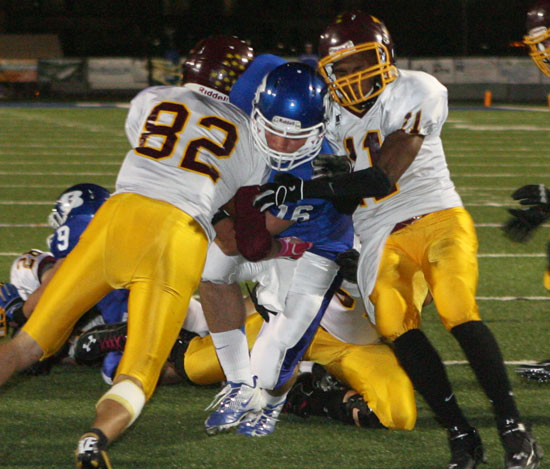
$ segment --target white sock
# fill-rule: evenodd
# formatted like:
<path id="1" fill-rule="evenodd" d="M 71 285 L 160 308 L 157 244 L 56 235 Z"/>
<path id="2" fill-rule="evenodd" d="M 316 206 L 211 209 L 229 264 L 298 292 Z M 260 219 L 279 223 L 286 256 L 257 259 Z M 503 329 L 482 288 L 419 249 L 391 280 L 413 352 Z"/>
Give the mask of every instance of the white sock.
<path id="1" fill-rule="evenodd" d="M 250 365 L 250 359 L 246 335 L 242 329 L 236 329 L 228 331 L 216 333 L 210 333 L 218 358 L 226 377 L 227 381 L 242 383 L 252 386 L 254 385 Z"/>
<path id="2" fill-rule="evenodd" d="M 262 394 L 265 400 L 265 403 L 273 407 L 282 403 L 285 401 L 287 396 L 288 392 L 283 395 L 276 396 L 269 394 L 266 390 L 262 390 Z"/>

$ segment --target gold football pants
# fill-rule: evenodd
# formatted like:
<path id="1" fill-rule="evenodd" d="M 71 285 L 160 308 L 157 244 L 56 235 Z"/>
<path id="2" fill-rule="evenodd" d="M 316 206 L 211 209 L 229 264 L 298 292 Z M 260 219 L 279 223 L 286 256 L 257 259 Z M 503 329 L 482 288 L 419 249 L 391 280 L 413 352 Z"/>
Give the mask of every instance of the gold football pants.
<path id="1" fill-rule="evenodd" d="M 409 330 L 420 327 L 422 305 L 429 287 L 440 318 L 447 330 L 469 321 L 481 320 L 475 298 L 478 279 L 478 269 L 477 254 L 478 243 L 473 221 L 467 211 L 462 206 L 429 214 L 389 236 L 386 242 L 379 266 L 377 281 L 370 298 L 375 307 L 376 325 L 380 333 L 392 341 Z"/>
<path id="2" fill-rule="evenodd" d="M 109 292 L 114 289 L 125 288 L 130 290 L 128 308 L 128 336 L 122 359 L 116 373 L 129 375 L 141 381 L 147 399 L 152 395 L 160 373 L 184 321 L 190 298 L 198 286 L 206 255 L 208 240 L 201 226 L 188 215 L 173 205 L 136 194 L 124 193 L 112 197 L 100 208 L 73 250 L 67 257 L 49 284 L 24 329 L 44 350 L 44 358 L 53 354 L 64 344 L 78 319 Z"/>
<path id="3" fill-rule="evenodd" d="M 305 354 L 303 359 L 321 364 L 332 374 L 362 395 L 365 401 L 387 428 L 409 430 L 414 427 L 416 419 L 416 409 L 413 387 L 409 379 L 399 364 L 390 347 L 382 343 L 360 346 L 341 342 L 323 329 L 319 328 Z M 226 379 L 219 364 L 210 336 L 192 339 L 185 354 L 184 362 L 185 370 L 190 380 L 197 384 L 212 384 Z M 250 348 L 252 346 L 264 320 L 256 313 L 247 318 L 245 330 Z"/>

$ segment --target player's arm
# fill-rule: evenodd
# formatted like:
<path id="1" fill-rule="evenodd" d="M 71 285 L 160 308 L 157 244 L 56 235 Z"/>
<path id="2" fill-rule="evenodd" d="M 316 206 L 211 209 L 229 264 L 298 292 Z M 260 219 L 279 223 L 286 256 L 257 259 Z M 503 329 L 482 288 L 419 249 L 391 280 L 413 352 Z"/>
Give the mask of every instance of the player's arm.
<path id="1" fill-rule="evenodd" d="M 256 198 L 254 204 L 263 211 L 275 205 L 278 206 L 287 202 L 295 202 L 304 198 L 322 198 L 329 199 L 345 197 L 384 197 L 390 193 L 394 185 L 411 164 L 421 148 L 423 140 L 423 135 L 412 135 L 400 130 L 387 136 L 380 150 L 380 156 L 376 165 L 347 175 L 304 181 L 299 178 L 286 174 L 279 178 L 273 183 L 262 186 L 262 191 Z"/>
<path id="2" fill-rule="evenodd" d="M 262 212 L 253 206 L 253 202 L 259 191 L 259 186 L 247 186 L 239 189 L 235 198 L 235 224 L 236 240 L 238 251 L 248 260 L 254 262 L 280 257 L 288 257 L 296 259 L 302 256 L 305 251 L 311 247 L 312 243 L 302 241 L 296 238 L 282 238 L 276 239 L 271 235 L 280 233 L 290 225 L 286 220 L 274 220 L 275 217 Z"/>
<path id="3" fill-rule="evenodd" d="M 386 175 L 391 186 L 395 185 L 400 178 L 412 163 L 420 150 L 424 137 L 421 135 L 412 135 L 402 130 L 394 132 L 386 137 L 381 148 L 380 157 L 377 163 L 377 167 Z"/>

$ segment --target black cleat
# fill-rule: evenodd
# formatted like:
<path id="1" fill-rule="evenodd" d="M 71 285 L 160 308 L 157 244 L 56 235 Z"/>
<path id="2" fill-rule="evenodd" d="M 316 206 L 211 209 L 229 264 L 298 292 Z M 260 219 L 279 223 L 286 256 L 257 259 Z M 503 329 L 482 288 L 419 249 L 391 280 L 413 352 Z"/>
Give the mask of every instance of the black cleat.
<path id="1" fill-rule="evenodd" d="M 473 469 L 477 467 L 478 463 L 486 463 L 486 458 L 481 439 L 476 429 L 472 427 L 466 431 L 462 431 L 456 427 L 448 428 L 449 438 L 449 443 L 451 451 L 451 459 L 446 469 Z"/>
<path id="2" fill-rule="evenodd" d="M 550 382 L 550 359 L 533 364 L 529 365 L 521 365 L 516 368 L 515 372 L 524 378 L 529 380 L 541 382 Z"/>
<path id="3" fill-rule="evenodd" d="M 127 332 L 127 322 L 122 322 L 113 324 L 105 324 L 92 328 L 81 335 L 78 339 L 75 346 L 75 359 L 80 362 L 85 363 L 92 363 L 102 358 L 110 352 L 117 351 L 123 351 L 126 342 Z"/>
<path id="4" fill-rule="evenodd" d="M 500 432 L 500 436 L 502 444 L 505 450 L 505 469 L 538 469 L 543 456 L 543 451 L 536 441 L 528 431 L 523 423 L 511 419 Z"/>
<path id="5" fill-rule="evenodd" d="M 100 448 L 98 435 L 92 432 L 84 434 L 80 439 L 75 453 L 76 467 L 78 469 L 112 469 L 110 462 L 105 449 Z"/>

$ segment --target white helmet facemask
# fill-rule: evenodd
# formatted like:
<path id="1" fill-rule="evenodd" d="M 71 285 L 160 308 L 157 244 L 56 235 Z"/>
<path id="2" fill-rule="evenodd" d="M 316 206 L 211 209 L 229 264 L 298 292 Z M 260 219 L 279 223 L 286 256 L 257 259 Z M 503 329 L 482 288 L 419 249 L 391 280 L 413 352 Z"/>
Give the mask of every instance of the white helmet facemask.
<path id="1" fill-rule="evenodd" d="M 251 116 L 251 124 L 254 141 L 260 150 L 260 152 L 272 169 L 279 171 L 288 171 L 304 163 L 312 160 L 319 154 L 326 131 L 326 122 L 321 122 L 311 127 L 301 128 L 301 123 L 297 120 L 276 116 L 270 121 L 254 106 Z M 305 142 L 296 150 L 290 153 L 274 150 L 268 144 L 266 136 L 266 132 L 283 138 L 292 140 L 305 139 Z"/>

